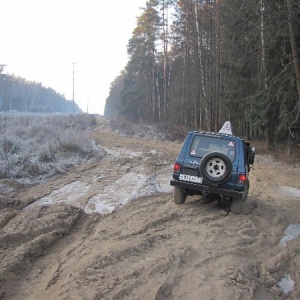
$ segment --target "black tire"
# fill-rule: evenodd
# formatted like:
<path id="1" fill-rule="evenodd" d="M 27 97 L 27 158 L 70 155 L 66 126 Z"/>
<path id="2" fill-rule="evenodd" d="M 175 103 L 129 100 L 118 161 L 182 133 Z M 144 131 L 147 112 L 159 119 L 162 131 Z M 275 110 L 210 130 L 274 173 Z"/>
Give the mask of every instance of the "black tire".
<path id="1" fill-rule="evenodd" d="M 246 182 L 244 191 L 242 199 L 242 202 L 245 202 L 248 196 L 249 191 L 250 187 L 250 182 L 248 178 L 246 181 Z"/>
<path id="2" fill-rule="evenodd" d="M 235 214 L 241 214 L 243 211 L 243 203 L 246 201 L 248 194 L 250 186 L 250 183 L 248 179 L 247 180 L 245 186 L 244 192 L 242 198 L 232 198 L 231 207 L 231 212 Z"/>
<path id="3" fill-rule="evenodd" d="M 178 187 L 174 187 L 174 203 L 179 205 L 184 203 L 186 199 L 187 195 L 184 189 L 182 189 Z"/>
<path id="4" fill-rule="evenodd" d="M 207 180 L 209 182 L 215 184 L 220 184 L 224 183 L 228 180 L 232 173 L 232 164 L 229 158 L 225 155 L 221 153 L 215 152 L 211 152 L 204 156 L 201 161 L 199 168 L 203 178 Z"/>

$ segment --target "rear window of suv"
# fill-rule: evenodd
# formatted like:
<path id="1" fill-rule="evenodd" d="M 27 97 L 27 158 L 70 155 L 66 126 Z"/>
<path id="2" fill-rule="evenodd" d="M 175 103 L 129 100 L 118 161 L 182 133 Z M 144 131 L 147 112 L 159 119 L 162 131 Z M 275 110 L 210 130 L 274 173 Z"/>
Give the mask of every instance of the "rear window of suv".
<path id="1" fill-rule="evenodd" d="M 216 152 L 221 153 L 229 157 L 231 161 L 234 161 L 235 157 L 235 150 L 236 148 L 235 141 L 229 139 L 206 136 L 204 136 L 196 135 L 193 141 L 189 152 L 191 156 L 199 157 L 203 157 L 207 154 L 211 152 Z"/>

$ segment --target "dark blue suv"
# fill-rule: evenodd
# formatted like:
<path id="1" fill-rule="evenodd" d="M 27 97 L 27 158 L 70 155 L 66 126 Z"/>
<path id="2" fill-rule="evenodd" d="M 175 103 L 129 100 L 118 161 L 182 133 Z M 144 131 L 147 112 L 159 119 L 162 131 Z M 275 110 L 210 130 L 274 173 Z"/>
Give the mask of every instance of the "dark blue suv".
<path id="1" fill-rule="evenodd" d="M 243 139 L 231 134 L 231 124 L 227 121 L 219 133 L 191 131 L 188 134 L 184 142 L 174 165 L 173 178 L 170 183 L 174 188 L 174 202 L 181 205 L 185 202 L 187 195 L 200 195 L 204 196 L 213 195 L 217 195 L 222 199 L 228 200 L 231 204 L 231 211 L 236 214 L 241 213 L 243 203 L 247 197 L 249 189 L 249 177 L 250 167 L 254 164 L 255 148 L 250 146 L 250 143 L 246 143 Z M 222 130 L 224 127 L 228 130 Z"/>

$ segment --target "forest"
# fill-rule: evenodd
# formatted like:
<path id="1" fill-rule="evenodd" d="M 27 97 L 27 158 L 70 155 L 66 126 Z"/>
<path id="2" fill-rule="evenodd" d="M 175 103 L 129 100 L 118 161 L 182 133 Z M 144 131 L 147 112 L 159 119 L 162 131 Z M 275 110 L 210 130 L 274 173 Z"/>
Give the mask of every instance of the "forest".
<path id="1" fill-rule="evenodd" d="M 104 116 L 110 118 L 122 117 L 135 122 L 158 123 L 163 128 L 173 130 L 193 129 L 217 132 L 225 120 L 231 120 L 235 133 L 249 138 L 261 138 L 266 141 L 269 149 L 273 149 L 279 141 L 292 147 L 300 142 L 300 1 L 293 0 L 148 0 L 137 19 L 136 26 L 128 43 L 127 49 L 129 57 L 127 65 L 111 84 L 110 93 L 106 101 Z"/>
<path id="2" fill-rule="evenodd" d="M 78 113 L 82 112 L 76 103 L 68 100 L 62 95 L 56 92 L 54 89 L 45 87 L 40 83 L 29 81 L 23 78 L 4 73 L 5 65 L 0 65 L 0 112 L 28 112 L 51 113 Z"/>

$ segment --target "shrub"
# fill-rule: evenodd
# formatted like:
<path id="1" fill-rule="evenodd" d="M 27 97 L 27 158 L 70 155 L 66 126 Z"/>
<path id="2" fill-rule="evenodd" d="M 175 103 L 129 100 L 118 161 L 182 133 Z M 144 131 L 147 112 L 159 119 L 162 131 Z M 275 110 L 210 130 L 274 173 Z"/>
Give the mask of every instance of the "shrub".
<path id="1" fill-rule="evenodd" d="M 51 155 L 44 151 L 44 152 L 39 153 L 38 157 L 38 161 L 42 163 L 47 163 L 52 161 L 52 159 Z"/>
<path id="2" fill-rule="evenodd" d="M 62 150 L 64 151 L 76 153 L 83 153 L 82 149 L 81 148 L 78 144 L 74 143 L 66 143 L 62 144 Z"/>

